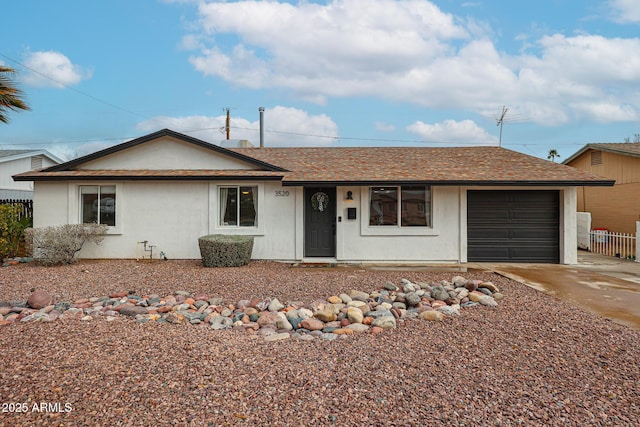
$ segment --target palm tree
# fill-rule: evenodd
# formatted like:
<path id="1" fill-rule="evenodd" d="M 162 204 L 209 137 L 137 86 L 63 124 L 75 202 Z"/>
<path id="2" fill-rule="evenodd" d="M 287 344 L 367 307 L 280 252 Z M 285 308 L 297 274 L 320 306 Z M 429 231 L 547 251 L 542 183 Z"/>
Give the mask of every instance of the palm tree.
<path id="1" fill-rule="evenodd" d="M 4 123 L 8 123 L 9 119 L 6 113 L 9 110 L 30 110 L 26 103 L 22 100 L 23 92 L 17 88 L 11 78 L 16 71 L 11 68 L 0 66 L 0 122 Z"/>
<path id="2" fill-rule="evenodd" d="M 555 158 L 557 157 L 559 158 L 560 156 L 557 151 L 556 149 L 551 149 L 548 154 L 547 159 L 552 160 L 550 161 L 555 162 Z"/>

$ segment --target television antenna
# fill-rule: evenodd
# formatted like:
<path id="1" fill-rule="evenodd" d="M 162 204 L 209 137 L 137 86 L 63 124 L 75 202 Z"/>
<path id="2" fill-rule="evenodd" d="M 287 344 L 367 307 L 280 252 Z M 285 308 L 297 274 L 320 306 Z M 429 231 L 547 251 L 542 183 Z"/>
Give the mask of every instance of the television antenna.
<path id="1" fill-rule="evenodd" d="M 507 111 L 508 113 L 508 108 L 505 106 L 503 106 L 501 111 L 496 117 L 496 125 L 499 126 L 499 147 L 501 147 L 502 136 L 503 126 L 506 119 Z"/>
<path id="2" fill-rule="evenodd" d="M 499 146 L 501 146 L 502 138 L 503 125 L 507 122 L 525 121 L 525 117 L 522 115 L 509 115 L 508 117 L 509 107 L 503 106 L 501 110 L 498 114 L 493 117 L 496 121 L 496 126 L 500 127 L 499 134 Z"/>

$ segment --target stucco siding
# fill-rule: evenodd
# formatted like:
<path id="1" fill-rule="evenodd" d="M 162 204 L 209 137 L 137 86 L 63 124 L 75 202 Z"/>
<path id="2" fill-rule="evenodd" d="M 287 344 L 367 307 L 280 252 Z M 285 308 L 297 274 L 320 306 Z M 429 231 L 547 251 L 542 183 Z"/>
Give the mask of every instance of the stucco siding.
<path id="1" fill-rule="evenodd" d="M 406 261 L 419 262 L 460 262 L 460 210 L 459 187 L 432 187 L 432 227 L 391 227 L 369 226 L 369 187 L 343 187 L 338 192 L 338 214 L 343 220 L 337 223 L 337 260 L 354 261 L 373 261 L 396 262 Z M 357 220 L 346 219 L 348 207 L 357 207 Z M 346 201 L 346 191 L 352 191 L 354 201 Z"/>
<path id="2" fill-rule="evenodd" d="M 172 169 L 217 169 L 221 170 L 256 169 L 253 165 L 234 158 L 217 153 L 210 150 L 169 137 L 164 137 L 128 149 L 124 152 L 118 152 L 83 164 L 81 169 L 96 170 L 124 170 L 147 169 L 155 170 Z"/>
<path id="3" fill-rule="evenodd" d="M 34 227 L 44 227 L 52 225 L 60 225 L 68 223 L 68 185 L 66 182 L 62 183 L 54 183 L 36 182 L 34 188 L 33 201 L 34 205 L 33 222 Z"/>
<path id="4" fill-rule="evenodd" d="M 264 188 L 264 193 L 261 219 L 264 221 L 264 233 L 254 238 L 254 258 L 259 259 L 292 260 L 296 259 L 296 216 L 296 200 L 298 196 L 294 188 L 286 188 L 277 183 L 265 183 Z"/>
<path id="5" fill-rule="evenodd" d="M 116 185 L 116 226 L 111 228 L 101 246 L 87 245 L 79 254 L 79 258 L 138 258 L 144 255 L 140 242 L 147 241 L 154 246 L 154 255 L 164 252 L 169 259 L 200 259 L 197 237 L 208 234 L 243 234 L 255 236 L 252 259 L 291 261 L 304 261 L 304 192 L 302 187 L 284 187 L 274 182 L 188 182 L 184 181 L 150 182 L 129 181 L 111 182 L 95 182 L 90 185 Z M 350 186 L 336 188 L 336 262 L 440 262 L 447 263 L 466 262 L 466 187 L 450 186 L 432 186 L 432 227 L 372 227 L 368 225 L 369 187 Z M 38 182 L 36 186 L 34 201 L 36 205 L 34 223 L 36 227 L 80 222 L 79 182 L 49 183 Z M 237 227 L 220 225 L 220 186 L 237 185 L 257 187 L 258 221 L 255 227 Z M 576 193 L 575 188 L 558 188 L 561 196 L 561 263 L 572 263 L 576 261 L 575 213 Z M 357 219 L 347 219 L 347 208 L 356 208 Z M 347 200 L 347 191 L 352 191 L 353 200 Z"/>
<path id="6" fill-rule="evenodd" d="M 560 252 L 560 264 L 578 264 L 577 247 L 577 217 L 576 213 L 577 195 L 576 187 L 563 188 L 560 192 Z"/>
<path id="7" fill-rule="evenodd" d="M 280 183 L 266 182 L 256 183 L 248 182 L 235 182 L 231 181 L 222 183 L 212 183 L 210 189 L 210 219 L 209 234 L 241 234 L 254 236 L 254 247 L 252 257 L 256 259 L 287 260 L 295 260 L 296 234 L 296 189 L 289 187 L 282 187 Z M 236 185 L 258 185 L 258 222 L 257 227 L 226 227 L 220 225 L 219 186 Z"/>
<path id="8" fill-rule="evenodd" d="M 283 189 L 278 183 L 240 182 L 139 182 L 125 181 L 116 183 L 116 201 L 117 221 L 100 246 L 88 245 L 78 254 L 79 258 L 138 258 L 144 255 L 140 242 L 145 241 L 154 246 L 154 257 L 163 251 L 169 259 L 200 259 L 197 238 L 207 234 L 246 234 L 255 236 L 252 258 L 295 260 L 295 189 Z M 79 192 L 80 181 L 67 183 L 38 183 L 35 192 L 36 209 L 34 219 L 34 227 L 80 223 Z M 258 227 L 226 227 L 219 224 L 219 187 L 235 184 L 257 186 L 259 190 L 258 212 Z M 114 182 L 95 182 L 90 185 L 113 185 Z"/>
<path id="9" fill-rule="evenodd" d="M 119 233 L 107 236 L 102 246 L 91 250 L 84 251 L 82 255 L 92 258 L 100 257 L 104 253 L 116 258 L 137 258 L 143 256 L 141 246 L 138 242 L 147 241 L 155 246 L 154 251 L 157 255 L 161 250 L 170 258 L 199 258 L 198 237 L 207 234 L 208 218 L 208 184 L 204 182 L 191 183 L 179 182 L 166 182 L 161 184 L 150 182 L 137 183 L 125 182 L 116 196 L 117 209 L 121 209 Z"/>

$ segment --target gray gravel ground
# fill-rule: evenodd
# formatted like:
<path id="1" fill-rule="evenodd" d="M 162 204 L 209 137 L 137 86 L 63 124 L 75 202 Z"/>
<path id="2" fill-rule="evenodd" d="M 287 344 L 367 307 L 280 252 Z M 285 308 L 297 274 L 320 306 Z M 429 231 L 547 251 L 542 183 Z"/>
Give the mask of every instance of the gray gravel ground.
<path id="1" fill-rule="evenodd" d="M 88 323 L 72 319 L 0 326 L 0 397 L 2 426 L 52 425 L 123 426 L 162 425 L 209 426 L 261 425 L 322 426 L 419 426 L 638 426 L 640 422 L 640 333 L 602 318 L 503 277 L 487 273 L 468 272 L 463 277 L 493 281 L 506 296 L 497 308 L 478 307 L 463 309 L 460 317 L 446 317 L 443 322 L 409 321 L 395 330 L 376 335 L 360 334 L 329 342 L 289 340 L 270 343 L 255 336 L 188 325 L 140 324 L 127 317 L 108 322 L 101 318 Z M 129 261 L 83 261 L 70 266 L 51 268 L 21 265 L 0 270 L 0 301 L 27 300 L 32 288 L 45 289 L 59 301 L 102 295 L 123 290 L 164 295 L 177 290 L 220 296 L 230 303 L 253 296 L 310 302 L 352 289 L 371 291 L 387 281 L 398 283 L 401 278 L 426 282 L 450 279 L 458 272 L 390 272 L 343 269 L 295 269 L 279 263 L 255 262 L 240 268 L 206 269 L 196 261 L 173 261 L 148 264 Z M 48 406 L 43 413 L 35 410 L 41 402 Z"/>

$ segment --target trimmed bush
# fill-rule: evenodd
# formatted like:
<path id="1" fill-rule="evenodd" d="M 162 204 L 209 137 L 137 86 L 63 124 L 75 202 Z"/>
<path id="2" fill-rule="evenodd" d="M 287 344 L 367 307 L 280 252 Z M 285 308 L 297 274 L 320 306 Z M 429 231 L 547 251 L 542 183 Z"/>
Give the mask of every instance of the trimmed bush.
<path id="1" fill-rule="evenodd" d="M 198 240 L 202 260 L 205 267 L 234 267 L 246 265 L 250 262 L 254 241 L 253 236 L 227 235 L 214 234 L 200 237 Z"/>
<path id="2" fill-rule="evenodd" d="M 27 246 L 31 251 L 33 258 L 42 264 L 49 266 L 54 265 L 71 264 L 74 260 L 75 254 L 81 250 L 85 242 L 92 242 L 96 244 L 100 244 L 104 238 L 108 228 L 106 225 L 92 224 L 66 224 L 68 225 L 53 226 L 38 228 L 30 228 L 25 230 Z"/>

